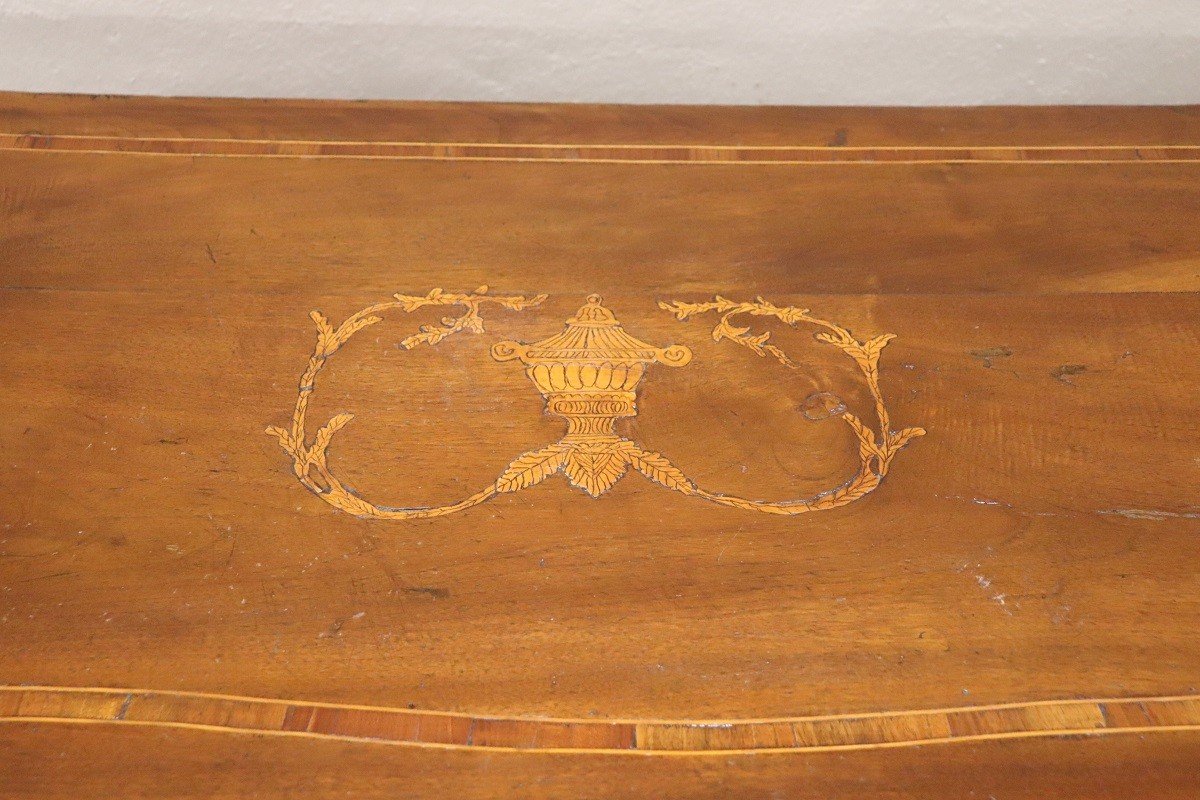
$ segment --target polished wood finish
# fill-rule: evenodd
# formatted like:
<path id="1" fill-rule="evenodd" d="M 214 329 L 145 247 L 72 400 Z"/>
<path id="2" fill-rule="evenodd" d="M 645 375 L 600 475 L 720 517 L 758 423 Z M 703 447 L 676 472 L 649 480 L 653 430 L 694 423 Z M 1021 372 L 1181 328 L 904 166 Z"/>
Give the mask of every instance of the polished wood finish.
<path id="1" fill-rule="evenodd" d="M 1200 246 L 1200 112 L 1196 109 L 709 109 L 217 101 L 0 95 L 0 326 L 7 355 L 0 474 L 0 796 L 232 796 L 603 797 L 1191 797 L 1200 781 L 1200 569 L 1196 401 Z M 555 337 L 596 295 L 638 346 L 689 350 L 679 369 L 650 359 L 611 435 L 575 376 L 561 386 L 492 356 Z M 634 444 L 668 463 L 615 465 L 589 440 L 591 467 L 629 471 L 597 483 L 544 449 L 574 430 Z M 445 515 L 380 513 L 328 500 L 325 472 L 300 470 L 330 419 L 319 466 L 381 510 L 450 506 L 488 484 L 489 496 Z M 864 494 L 792 517 L 758 511 L 839 486 L 859 475 L 879 477 Z M 527 297 L 519 309 L 490 306 L 455 328 L 463 307 L 404 304 L 437 289 L 460 296 Z M 615 345 L 560 356 L 583 370 L 612 359 Z M 336 325 L 379 303 L 378 321 L 338 339 Z M 299 383 L 309 425 L 290 449 Z M 515 478 L 514 458 L 548 452 L 530 476 Z M 432 346 L 407 346 L 423 329 L 456 329 Z M 883 433 L 921 429 L 894 452 Z M 812 318 L 836 339 L 813 342 Z"/>

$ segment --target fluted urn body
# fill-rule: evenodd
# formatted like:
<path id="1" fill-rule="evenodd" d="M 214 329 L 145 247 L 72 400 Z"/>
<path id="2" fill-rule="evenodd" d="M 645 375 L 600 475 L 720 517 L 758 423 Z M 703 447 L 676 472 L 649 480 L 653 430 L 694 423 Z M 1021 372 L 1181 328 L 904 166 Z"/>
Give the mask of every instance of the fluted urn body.
<path id="1" fill-rule="evenodd" d="M 681 367 L 690 361 L 692 351 L 682 346 L 657 348 L 626 333 L 611 311 L 603 305 L 600 295 L 590 295 L 562 332 L 536 343 L 500 342 L 492 348 L 492 356 L 500 361 L 520 359 L 526 368 L 526 374 L 545 398 L 547 411 L 567 419 L 568 429 L 564 441 L 579 440 L 617 439 L 615 424 L 618 419 L 636 415 L 636 392 L 649 364 L 656 362 Z"/>

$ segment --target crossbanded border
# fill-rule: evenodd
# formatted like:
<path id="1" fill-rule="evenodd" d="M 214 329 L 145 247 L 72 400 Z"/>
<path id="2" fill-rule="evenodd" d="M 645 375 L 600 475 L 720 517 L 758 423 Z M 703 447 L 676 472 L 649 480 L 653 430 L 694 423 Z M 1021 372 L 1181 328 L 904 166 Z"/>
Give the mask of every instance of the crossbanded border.
<path id="1" fill-rule="evenodd" d="M 77 687 L 36 687 L 4 686 L 0 688 L 0 723 L 81 723 L 167 727 L 259 735 L 290 736 L 427 747 L 545 752 L 660 755 L 721 755 L 762 752 L 813 752 L 872 749 L 1019 738 L 1200 731 L 1200 696 L 1054 700 L 954 708 L 743 720 L 614 720 L 503 716 L 259 698 L 191 692 Z"/>

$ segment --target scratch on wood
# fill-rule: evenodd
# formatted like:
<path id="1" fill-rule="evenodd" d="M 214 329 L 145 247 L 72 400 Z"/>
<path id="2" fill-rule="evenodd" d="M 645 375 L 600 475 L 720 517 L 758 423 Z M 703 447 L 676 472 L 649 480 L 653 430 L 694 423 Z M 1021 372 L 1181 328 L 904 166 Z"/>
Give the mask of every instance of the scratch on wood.
<path id="1" fill-rule="evenodd" d="M 350 616 L 336 619 L 331 624 L 325 631 L 318 633 L 317 639 L 341 637 L 344 626 L 351 621 L 361 619 L 366 616 L 366 611 L 360 611 Z"/>
<path id="2" fill-rule="evenodd" d="M 1151 509 L 1109 509 L 1096 512 L 1101 515 L 1121 516 L 1129 519 L 1146 520 L 1185 519 L 1200 519 L 1200 512 L 1179 512 Z"/>

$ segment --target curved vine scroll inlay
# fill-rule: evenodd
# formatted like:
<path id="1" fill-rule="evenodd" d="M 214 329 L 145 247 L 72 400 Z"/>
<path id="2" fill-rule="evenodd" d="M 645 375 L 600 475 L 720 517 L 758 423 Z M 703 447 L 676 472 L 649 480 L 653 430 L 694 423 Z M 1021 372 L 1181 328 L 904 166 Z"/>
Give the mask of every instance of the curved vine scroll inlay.
<path id="1" fill-rule="evenodd" d="M 501 493 L 518 492 L 561 472 L 571 484 L 595 498 L 605 493 L 631 469 L 668 489 L 730 507 L 783 515 L 833 508 L 853 502 L 880 486 L 897 452 L 925 430 L 913 426 L 893 431 L 879 385 L 878 361 L 891 333 L 860 341 L 839 325 L 811 316 L 807 309 L 776 306 L 761 299 L 743 304 L 719 297 L 704 303 L 659 303 L 680 320 L 715 311 L 721 315 L 712 333 L 714 340 L 728 339 L 795 370 L 799 365 L 769 340 L 769 333 L 754 334 L 730 321 L 740 315 L 772 317 L 792 326 L 807 323 L 819 328 L 815 338 L 836 347 L 856 362 L 872 397 L 879 426 L 878 433 L 834 398 L 828 412 L 841 415 L 858 441 L 859 471 L 843 484 L 811 497 L 780 501 L 755 500 L 704 490 L 660 453 L 648 451 L 616 432 L 618 420 L 637 415 L 637 389 L 651 364 L 684 367 L 693 356 L 685 346 L 658 347 L 629 335 L 597 294 L 590 297 L 560 333 L 532 344 L 504 340 L 492 346 L 492 357 L 499 361 L 520 360 L 531 381 L 546 400 L 546 411 L 564 419 L 568 428 L 560 441 L 520 454 L 492 484 L 457 502 L 435 507 L 386 507 L 363 499 L 331 473 L 326 453 L 335 434 L 353 418 L 351 414 L 337 414 L 308 439 L 305 418 L 317 376 L 326 362 L 355 333 L 382 320 L 377 314 L 397 307 L 409 313 L 428 306 L 457 306 L 464 310 L 458 317 L 444 317 L 438 325 L 425 325 L 399 343 L 405 348 L 435 344 L 460 331 L 484 332 L 481 306 L 489 303 L 516 311 L 542 303 L 547 296 L 491 296 L 486 285 L 469 294 L 445 293 L 436 288 L 424 296 L 394 295 L 394 299 L 365 308 L 334 328 L 317 310 L 310 314 L 318 329 L 317 345 L 301 378 L 291 428 L 268 427 L 292 459 L 294 474 L 306 488 L 340 510 L 365 518 L 402 519 L 436 517 L 464 510 Z"/>
<path id="2" fill-rule="evenodd" d="M 485 332 L 481 309 L 486 302 L 516 311 L 542 303 L 546 298 L 545 294 L 534 297 L 489 295 L 486 285 L 469 294 L 446 293 L 436 287 L 425 296 L 393 295 L 393 300 L 373 305 L 355 313 L 335 329 L 320 312 L 315 310 L 309 313 L 319 332 L 315 349 L 301 378 L 290 430 L 271 425 L 265 432 L 276 437 L 285 451 L 292 457 L 294 473 L 304 486 L 333 506 L 359 517 L 389 519 L 409 519 L 441 516 L 463 510 L 486 500 L 497 492 L 496 486 L 489 486 L 458 502 L 444 506 L 401 508 L 379 506 L 362 499 L 333 475 L 327 463 L 327 451 L 334 435 L 354 417 L 350 414 L 337 414 L 318 430 L 310 445 L 306 432 L 306 415 L 310 398 L 315 389 L 315 380 L 329 358 L 341 348 L 354 334 L 381 321 L 379 313 L 398 308 L 410 313 L 429 306 L 459 306 L 464 312 L 456 317 L 444 317 L 438 325 L 424 325 L 415 333 L 401 340 L 400 345 L 407 350 L 422 345 L 434 345 L 460 331 Z"/>
<path id="3" fill-rule="evenodd" d="M 809 498 L 781 501 L 762 501 L 696 490 L 700 496 L 723 505 L 775 514 L 789 515 L 841 506 L 857 500 L 878 487 L 887 473 L 896 454 L 914 438 L 925 434 L 924 428 L 914 427 L 892 430 L 889 416 L 879 384 L 878 362 L 883 349 L 894 338 L 894 334 L 883 334 L 861 342 L 846 329 L 834 323 L 812 316 L 807 309 L 775 306 L 759 297 L 754 302 L 734 302 L 718 295 L 712 301 L 699 303 L 660 302 L 659 306 L 683 322 L 698 314 L 716 312 L 722 315 L 711 333 L 715 341 L 730 340 L 764 357 L 770 355 L 789 369 L 798 369 L 798 364 L 779 348 L 769 342 L 770 333 L 751 335 L 750 328 L 734 325 L 730 320 L 740 315 L 773 317 L 791 326 L 807 323 L 819 327 L 816 339 L 834 346 L 853 359 L 861 372 L 872 398 L 879 425 L 879 433 L 875 432 L 858 417 L 839 404 L 838 411 L 854 433 L 858 443 L 860 469 L 852 478 L 840 486 Z"/>

